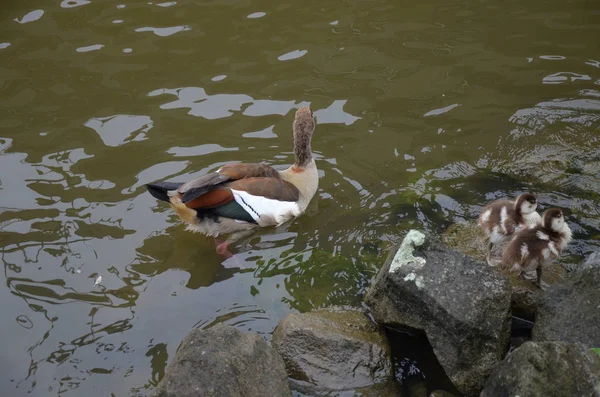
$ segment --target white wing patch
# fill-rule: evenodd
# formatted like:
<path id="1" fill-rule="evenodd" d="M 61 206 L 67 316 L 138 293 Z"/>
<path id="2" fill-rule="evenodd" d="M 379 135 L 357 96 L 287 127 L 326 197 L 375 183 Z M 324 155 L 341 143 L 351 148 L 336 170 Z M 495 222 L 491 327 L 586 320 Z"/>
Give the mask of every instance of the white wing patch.
<path id="1" fill-rule="evenodd" d="M 570 228 L 566 222 L 563 224 L 562 233 L 562 237 L 559 242 L 559 247 L 561 251 L 565 249 L 567 245 L 571 242 L 572 238 L 572 232 Z"/>
<path id="2" fill-rule="evenodd" d="M 500 226 L 496 225 L 497 226 L 494 226 L 489 236 L 490 240 L 490 241 L 492 244 L 496 244 L 501 240 L 502 240 L 505 235 L 500 231 Z"/>
<path id="3" fill-rule="evenodd" d="M 554 257 L 558 257 L 559 256 L 559 252 L 556 248 L 554 242 L 550 242 L 548 245 L 548 247 L 550 251 Z"/>
<path id="4" fill-rule="evenodd" d="M 506 206 L 503 206 L 501 210 L 500 217 L 500 226 L 503 233 L 504 234 L 508 233 L 507 232 L 506 226 L 506 222 L 508 218 L 507 210 Z"/>
<path id="5" fill-rule="evenodd" d="M 532 226 L 534 226 L 542 223 L 542 219 L 539 213 L 535 211 L 532 212 L 528 214 L 523 214 L 523 217 L 527 225 Z"/>
<path id="6" fill-rule="evenodd" d="M 549 235 L 540 230 L 539 229 L 536 233 L 536 237 L 541 240 L 550 240 Z"/>
<path id="7" fill-rule="evenodd" d="M 545 260 L 547 260 L 551 258 L 550 248 L 544 248 L 542 251 L 542 255 Z"/>
<path id="8" fill-rule="evenodd" d="M 244 191 L 231 189 L 234 196 L 235 201 L 243 207 L 261 227 L 267 226 L 280 225 L 293 218 L 299 216 L 302 212 L 296 202 L 283 201 L 252 195 Z"/>
<path id="9" fill-rule="evenodd" d="M 523 260 L 528 256 L 529 252 L 528 247 L 526 243 L 523 243 L 520 250 L 521 255 L 521 259 Z"/>
<path id="10" fill-rule="evenodd" d="M 491 215 L 492 211 L 491 209 L 488 209 L 481 214 L 480 219 L 480 224 L 487 224 Z"/>

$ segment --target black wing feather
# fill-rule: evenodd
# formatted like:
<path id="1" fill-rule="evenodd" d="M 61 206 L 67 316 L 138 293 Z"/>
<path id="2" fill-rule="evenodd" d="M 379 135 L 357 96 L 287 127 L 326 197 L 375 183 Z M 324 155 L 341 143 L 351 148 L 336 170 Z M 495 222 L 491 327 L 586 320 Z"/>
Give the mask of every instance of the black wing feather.
<path id="1" fill-rule="evenodd" d="M 176 182 L 159 182 L 151 184 L 146 184 L 146 187 L 150 194 L 159 200 L 170 202 L 170 198 L 167 193 L 169 191 L 176 190 L 184 183 Z"/>

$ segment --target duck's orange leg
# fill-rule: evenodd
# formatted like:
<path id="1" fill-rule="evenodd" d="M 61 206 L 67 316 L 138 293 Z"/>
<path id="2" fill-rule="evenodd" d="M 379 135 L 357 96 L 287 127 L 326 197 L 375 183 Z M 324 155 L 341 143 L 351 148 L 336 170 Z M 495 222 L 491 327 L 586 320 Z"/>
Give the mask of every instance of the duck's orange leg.
<path id="1" fill-rule="evenodd" d="M 230 242 L 228 239 L 224 238 L 215 237 L 216 250 L 217 254 L 218 254 L 226 259 L 232 258 L 233 254 L 228 249 Z"/>

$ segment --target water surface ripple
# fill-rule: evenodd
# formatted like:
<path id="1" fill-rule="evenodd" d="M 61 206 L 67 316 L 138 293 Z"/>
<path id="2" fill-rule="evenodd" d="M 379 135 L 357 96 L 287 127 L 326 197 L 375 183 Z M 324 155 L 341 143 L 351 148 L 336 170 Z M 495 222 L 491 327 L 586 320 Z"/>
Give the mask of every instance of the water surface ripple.
<path id="1" fill-rule="evenodd" d="M 0 359 L 0 392 L 8 396 L 145 396 L 159 382 L 182 337 L 193 327 L 205 328 L 220 322 L 268 336 L 278 321 L 291 311 L 305 311 L 337 304 L 357 305 L 392 244 L 410 227 L 439 231 L 453 223 L 473 219 L 486 201 L 528 190 L 537 194 L 543 207 L 564 207 L 575 237 L 563 260 L 574 263 L 600 246 L 600 65 L 597 48 L 599 4 L 588 1 L 473 2 L 432 0 L 402 4 L 391 0 L 305 3 L 223 1 L 186 2 L 34 0 L 5 5 L 0 12 L 0 243 L 5 282 L 0 289 L 3 353 Z M 293 162 L 291 124 L 296 107 L 311 105 L 318 123 L 313 145 L 320 173 L 320 188 L 306 215 L 282 227 L 263 230 L 235 245 L 236 257 L 222 262 L 211 240 L 185 232 L 169 209 L 146 193 L 143 184 L 157 180 L 194 178 L 231 161 L 265 162 L 281 169 Z"/>

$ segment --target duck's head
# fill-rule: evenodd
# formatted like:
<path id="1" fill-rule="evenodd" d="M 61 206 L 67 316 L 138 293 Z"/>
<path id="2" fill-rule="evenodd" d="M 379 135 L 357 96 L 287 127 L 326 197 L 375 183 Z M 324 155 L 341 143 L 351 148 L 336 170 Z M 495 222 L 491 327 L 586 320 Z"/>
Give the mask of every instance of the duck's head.
<path id="1" fill-rule="evenodd" d="M 312 110 L 308 107 L 303 107 L 296 110 L 295 119 L 293 123 L 294 149 L 296 160 L 296 165 L 301 166 L 307 165 L 312 159 L 311 144 L 311 140 L 315 127 L 315 122 Z"/>
<path id="2" fill-rule="evenodd" d="M 564 229 L 565 223 L 564 216 L 562 210 L 555 208 L 551 208 L 544 212 L 543 220 L 543 224 L 546 229 L 549 229 L 555 232 L 560 232 Z"/>
<path id="3" fill-rule="evenodd" d="M 517 199 L 515 203 L 516 210 L 521 212 L 521 214 L 526 215 L 533 213 L 537 208 L 537 200 L 535 196 L 529 193 L 522 193 Z"/>

